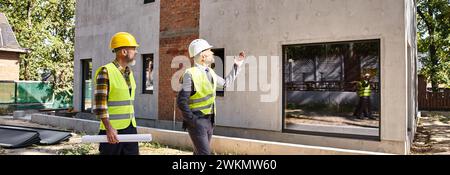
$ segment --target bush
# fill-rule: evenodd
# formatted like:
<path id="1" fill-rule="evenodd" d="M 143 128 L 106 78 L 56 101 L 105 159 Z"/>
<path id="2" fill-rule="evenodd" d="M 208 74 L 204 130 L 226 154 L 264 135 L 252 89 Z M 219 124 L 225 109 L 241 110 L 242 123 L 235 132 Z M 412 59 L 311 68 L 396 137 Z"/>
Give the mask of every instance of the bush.
<path id="1" fill-rule="evenodd" d="M 167 148 L 168 146 L 163 145 L 158 142 L 141 142 L 143 143 L 139 143 L 139 147 L 153 148 L 157 149 L 162 148 Z"/>
<path id="2" fill-rule="evenodd" d="M 0 105 L 0 115 L 12 115 L 13 111 L 13 109 L 8 105 Z"/>
<path id="3" fill-rule="evenodd" d="M 63 149 L 57 152 L 58 155 L 92 155 L 90 154 L 94 149 L 94 147 L 90 144 L 80 144 L 82 145 L 77 145 L 73 148 L 67 149 Z"/>

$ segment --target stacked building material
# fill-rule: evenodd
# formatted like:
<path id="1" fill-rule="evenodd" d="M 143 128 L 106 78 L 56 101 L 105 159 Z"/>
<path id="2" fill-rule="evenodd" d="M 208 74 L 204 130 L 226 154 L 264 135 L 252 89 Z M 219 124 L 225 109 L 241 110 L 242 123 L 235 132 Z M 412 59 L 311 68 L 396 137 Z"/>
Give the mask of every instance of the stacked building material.
<path id="1" fill-rule="evenodd" d="M 48 129 L 44 128 L 39 128 L 27 127 L 7 125 L 0 125 L 0 147 L 9 148 L 21 148 L 30 146 L 34 144 L 45 145 L 52 145 L 57 144 L 70 138 L 72 133 L 64 131 Z"/>

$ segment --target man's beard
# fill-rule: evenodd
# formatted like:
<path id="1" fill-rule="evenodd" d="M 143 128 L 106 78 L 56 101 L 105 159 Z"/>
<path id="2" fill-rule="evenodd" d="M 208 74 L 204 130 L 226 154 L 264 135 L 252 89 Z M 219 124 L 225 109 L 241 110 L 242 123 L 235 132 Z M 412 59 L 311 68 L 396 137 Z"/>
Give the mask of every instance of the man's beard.
<path id="1" fill-rule="evenodd" d="M 128 66 L 135 66 L 136 63 L 136 59 L 129 57 L 129 55 L 126 56 L 128 60 Z"/>
<path id="2" fill-rule="evenodd" d="M 130 62 L 128 62 L 128 65 L 131 66 L 135 66 L 136 62 L 136 60 L 134 59 Z"/>

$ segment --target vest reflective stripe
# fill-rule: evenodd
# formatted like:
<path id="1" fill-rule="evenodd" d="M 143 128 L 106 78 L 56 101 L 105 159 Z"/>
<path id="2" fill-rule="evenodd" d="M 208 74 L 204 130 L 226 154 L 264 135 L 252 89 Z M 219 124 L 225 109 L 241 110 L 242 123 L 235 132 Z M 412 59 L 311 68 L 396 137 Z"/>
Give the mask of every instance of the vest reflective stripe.
<path id="1" fill-rule="evenodd" d="M 214 97 L 214 95 L 212 94 L 209 95 L 203 98 L 197 99 L 191 99 L 189 100 L 189 104 L 198 103 L 209 100 L 209 99 Z"/>
<path id="2" fill-rule="evenodd" d="M 116 114 L 114 115 L 109 115 L 109 119 L 112 120 L 128 119 L 130 119 L 130 114 Z M 134 113 L 133 116 L 134 118 Z"/>
<path id="3" fill-rule="evenodd" d="M 360 81 L 358 84 L 358 95 L 361 97 L 369 97 L 371 94 L 371 87 L 369 82 L 364 81 Z M 367 83 L 369 84 L 365 87 L 363 87 L 363 83 Z"/>
<path id="4" fill-rule="evenodd" d="M 125 101 L 110 101 L 106 104 L 108 104 L 108 107 L 115 106 L 121 106 L 128 105 L 132 105 L 134 104 L 134 100 L 128 101 L 129 100 Z"/>
<path id="5" fill-rule="evenodd" d="M 215 113 L 216 109 L 214 104 L 215 104 L 216 91 L 217 85 L 216 86 L 217 78 L 215 72 L 210 68 L 208 68 L 212 78 L 213 82 L 211 83 L 208 78 L 205 72 L 197 67 L 192 67 L 194 68 L 187 69 L 185 73 L 189 73 L 192 77 L 192 79 L 196 93 L 189 98 L 189 106 L 192 111 L 201 111 L 205 115 Z"/>
<path id="6" fill-rule="evenodd" d="M 117 67 L 112 63 L 110 63 L 98 69 L 95 75 L 95 79 L 97 79 L 98 74 L 103 67 L 107 69 L 109 81 L 108 102 L 108 109 L 109 119 L 111 124 L 113 128 L 119 130 L 127 128 L 131 124 L 136 128 L 136 122 L 134 114 L 134 105 L 133 107 L 136 85 L 135 80 L 132 72 L 130 73 L 131 93 L 124 77 Z M 100 122 L 100 130 L 105 130 L 104 122 Z"/>
<path id="7" fill-rule="evenodd" d="M 215 100 L 215 98 L 209 98 L 208 100 L 195 103 L 190 103 L 190 109 L 199 108 L 205 106 L 207 106 L 211 104 L 214 104 Z"/>
<path id="8" fill-rule="evenodd" d="M 195 112 L 196 111 L 201 111 L 206 109 L 210 109 L 214 106 L 211 104 L 206 106 L 205 106 L 191 109 L 191 111 Z"/>

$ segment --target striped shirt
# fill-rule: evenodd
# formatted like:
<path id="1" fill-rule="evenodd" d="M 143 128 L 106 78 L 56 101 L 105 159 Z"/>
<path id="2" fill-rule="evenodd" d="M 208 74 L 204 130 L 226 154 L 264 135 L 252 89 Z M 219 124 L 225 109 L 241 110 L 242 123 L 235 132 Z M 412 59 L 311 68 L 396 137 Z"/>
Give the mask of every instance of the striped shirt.
<path id="1" fill-rule="evenodd" d="M 108 102 L 109 83 L 109 79 L 107 70 L 104 66 L 98 74 L 98 75 L 95 81 L 94 100 L 93 108 L 93 112 L 99 119 L 104 118 L 109 118 L 107 102 Z M 130 75 L 131 69 L 128 67 L 130 66 L 122 67 L 116 60 L 112 62 L 120 71 L 124 77 L 127 83 L 130 90 L 130 95 L 131 93 L 131 88 Z"/>

